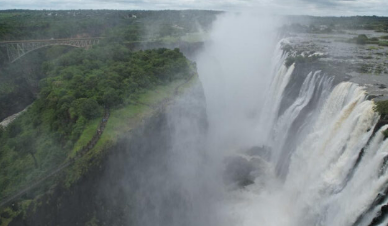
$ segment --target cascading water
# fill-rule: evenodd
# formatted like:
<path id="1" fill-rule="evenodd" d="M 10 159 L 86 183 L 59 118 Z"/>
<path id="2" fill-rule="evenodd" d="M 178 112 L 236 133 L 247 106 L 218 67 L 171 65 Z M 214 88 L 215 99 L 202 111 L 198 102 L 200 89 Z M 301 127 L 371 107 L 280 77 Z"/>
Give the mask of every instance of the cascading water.
<path id="1" fill-rule="evenodd" d="M 375 129 L 379 116 L 373 111 L 374 103 L 366 98 L 366 94 L 362 87 L 349 82 L 340 82 L 334 77 L 317 70 L 301 73 L 303 65 L 284 66 L 287 55 L 282 52 L 282 45 L 290 41 L 286 39 L 274 43 L 277 38 L 274 25 L 259 17 L 243 15 L 222 15 L 214 24 L 210 39 L 196 59 L 198 71 L 204 93 L 199 85 L 182 95 L 164 114 L 155 119 L 128 142 L 128 151 L 112 160 L 112 165 L 118 164 L 126 167 L 107 174 L 107 180 L 121 175 L 118 186 L 109 189 L 108 201 L 114 206 L 120 202 L 119 215 L 128 209 L 130 213 L 125 219 L 129 225 L 153 226 L 157 225 L 266 226 L 368 226 L 387 225 L 388 219 L 383 214 L 388 211 L 388 172 L 388 140 L 381 134 L 388 126 Z"/>
<path id="2" fill-rule="evenodd" d="M 208 150 L 220 174 L 225 167 L 222 159 L 232 156 L 236 158 L 235 164 L 246 164 L 250 170 L 246 175 L 239 174 L 253 182 L 240 184 L 240 188 L 225 186 L 226 193 L 217 212 L 228 220 L 222 225 L 247 225 L 286 226 L 312 225 L 343 226 L 368 226 L 373 220 L 375 225 L 387 225 L 388 219 L 381 216 L 376 220 L 382 208 L 388 201 L 384 192 L 387 188 L 388 176 L 385 172 L 385 158 L 388 154 L 388 140 L 384 140 L 382 132 L 387 126 L 374 133 L 374 128 L 379 118 L 373 109 L 374 103 L 366 98 L 366 94 L 362 87 L 349 82 L 334 84 L 334 78 L 317 70 L 306 74 L 295 73 L 295 64 L 285 68 L 284 63 L 286 56 L 281 49 L 283 39 L 277 46 L 267 43 L 265 49 L 260 43 L 272 38 L 270 29 L 259 22 L 255 23 L 269 36 L 264 37 L 251 30 L 250 38 L 242 37 L 236 40 L 231 37 L 225 36 L 230 26 L 246 22 L 245 16 L 224 16 L 216 23 L 211 43 L 207 44 L 197 60 L 200 77 L 204 87 L 207 101 L 207 112 L 209 121 Z M 288 88 L 296 81 L 302 81 L 298 95 L 286 97 Z M 259 68 L 268 65 L 268 46 L 276 47 L 271 70 Z M 264 146 L 270 150 L 271 157 L 266 159 L 260 154 Z M 247 154 L 246 150 L 254 146 L 257 153 Z M 282 106 L 282 98 L 288 98 L 290 104 Z M 242 166 L 235 167 L 228 167 L 240 171 Z M 248 42 L 251 46 L 249 51 L 245 48 Z M 250 42 L 253 35 L 255 40 Z"/>

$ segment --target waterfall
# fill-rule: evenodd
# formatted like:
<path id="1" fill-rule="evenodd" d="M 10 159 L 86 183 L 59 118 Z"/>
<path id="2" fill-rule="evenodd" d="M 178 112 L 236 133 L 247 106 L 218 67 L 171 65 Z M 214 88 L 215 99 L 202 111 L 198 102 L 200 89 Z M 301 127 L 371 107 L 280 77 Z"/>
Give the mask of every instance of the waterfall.
<path id="1" fill-rule="evenodd" d="M 252 171 L 244 176 L 254 181 L 238 189 L 228 186 L 216 188 L 221 192 L 225 188 L 224 197 L 220 202 L 217 216 L 227 219 L 221 225 L 235 225 L 292 226 L 306 225 L 329 226 L 366 226 L 387 223 L 388 219 L 381 215 L 381 209 L 387 204 L 388 178 L 386 171 L 388 167 L 388 140 L 384 140 L 383 132 L 388 126 L 384 126 L 374 133 L 374 128 L 380 117 L 374 110 L 374 101 L 367 100 L 364 88 L 351 82 L 341 82 L 317 69 L 306 74 L 297 69 L 298 65 L 284 66 L 288 55 L 282 51 L 282 46 L 288 43 L 289 39 L 283 39 L 271 48 L 274 50 L 270 63 L 266 63 L 268 70 L 252 72 L 254 67 L 240 62 L 253 55 L 248 54 L 235 64 L 229 59 L 226 46 L 238 46 L 242 43 L 234 43 L 226 37 L 215 34 L 212 43 L 208 43 L 198 61 L 199 74 L 204 86 L 210 127 L 208 137 L 207 152 L 212 153 L 213 165 L 219 166 L 219 174 L 223 171 L 222 159 L 235 158 Z M 270 158 L 266 159 L 259 154 L 246 154 L 251 147 L 260 152 L 266 146 L 270 151 Z M 269 52 L 258 52 L 255 60 L 262 61 Z M 236 166 L 232 169 L 240 170 L 245 166 Z M 216 32 L 223 33 L 222 27 Z"/>
<path id="2" fill-rule="evenodd" d="M 293 64 L 288 68 L 283 64 L 288 54 L 284 54 L 281 48 L 283 44 L 288 43 L 287 39 L 283 39 L 276 45 L 275 52 L 274 56 L 272 60 L 272 73 L 274 77 L 268 90 L 267 89 L 268 97 L 266 99 L 261 111 L 258 125 L 257 130 L 261 130 L 260 134 L 264 134 L 259 138 L 262 139 L 258 142 L 264 144 L 269 138 L 269 133 L 265 132 L 271 130 L 275 121 L 275 120 L 280 107 L 280 102 L 277 100 L 280 100 L 284 90 L 286 87 L 290 79 L 295 67 L 295 64 Z"/>
<path id="3" fill-rule="evenodd" d="M 258 225 L 295 226 L 299 225 L 362 226 L 368 226 L 379 214 L 382 207 L 388 203 L 388 197 L 376 202 L 377 197 L 385 197 L 388 179 L 386 172 L 388 155 L 388 140 L 384 140 L 382 133 L 388 126 L 384 126 L 373 135 L 374 128 L 380 116 L 373 110 L 374 105 L 373 101 L 367 100 L 365 90 L 355 83 L 343 82 L 333 87 L 333 78 L 324 75 L 319 71 L 309 73 L 306 77 L 294 102 L 278 117 L 273 116 L 272 129 L 268 131 L 273 155 L 271 162 L 273 168 L 280 167 L 283 175 L 273 172 L 270 177 L 259 176 L 254 183 L 241 190 L 232 192 L 230 198 L 226 212 L 234 216 L 235 225 Z M 282 67 L 275 74 L 282 74 L 283 79 L 292 82 Z M 290 139 L 296 139 L 296 147 L 289 147 Z M 305 109 L 312 101 L 319 106 L 313 108 Z M 305 121 L 295 124 L 302 113 Z M 382 218 L 380 223 L 388 223 L 388 218 Z M 280 100 L 271 103 L 279 106 Z M 292 136 L 296 131 L 299 136 Z M 270 86 L 279 90 L 278 86 Z M 272 110 L 279 108 L 274 105 Z M 291 76 L 302 76 L 294 74 Z M 275 75 L 274 80 L 278 79 Z"/>
<path id="4" fill-rule="evenodd" d="M 358 85 L 346 82 L 337 85 L 328 98 L 311 132 L 297 148 L 291 159 L 290 169 L 284 187 L 287 193 L 294 197 L 298 211 L 297 216 L 301 224 L 309 223 L 315 225 L 351 225 L 357 220 L 357 216 L 363 212 L 373 200 L 381 187 L 379 183 L 368 192 L 363 190 L 368 186 L 364 183 L 373 183 L 372 174 L 367 175 L 369 181 L 364 181 L 364 171 L 358 171 L 364 167 L 377 166 L 367 158 L 376 146 L 376 137 L 365 149 L 364 157 L 355 169 L 356 163 L 361 151 L 366 145 L 371 135 L 378 118 L 377 114 L 373 110 L 373 103 L 366 100 L 364 91 Z M 355 171 L 350 179 L 351 171 Z M 359 187 L 354 190 L 356 183 Z M 361 205 L 354 205 L 359 201 Z M 378 133 L 378 137 L 382 135 Z"/>
<path id="5" fill-rule="evenodd" d="M 273 161 L 277 164 L 278 170 L 280 174 L 285 174 L 287 170 L 288 160 L 289 156 L 293 153 L 294 148 L 286 138 L 294 139 L 294 143 L 299 140 L 298 138 L 303 139 L 307 131 L 302 131 L 309 129 L 305 127 L 310 126 L 315 115 L 310 114 L 303 117 L 303 122 L 298 124 L 296 119 L 301 116 L 303 110 L 314 100 L 318 102 L 318 106 L 313 110 L 319 111 L 320 107 L 319 103 L 323 102 L 327 95 L 325 91 L 330 90 L 333 78 L 328 76 L 321 75 L 321 71 L 315 71 L 317 72 L 307 74 L 305 81 L 303 83 L 298 96 L 295 101 L 277 120 L 276 124 L 273 128 L 272 137 L 272 146 L 275 153 Z M 299 136 L 297 138 L 290 133 L 291 130 L 298 131 Z M 314 99 L 317 94 L 319 97 Z"/>
<path id="6" fill-rule="evenodd" d="M 281 48 L 290 41 L 283 38 L 278 44 L 273 26 L 265 20 L 232 14 L 233 16 L 223 15 L 216 21 L 210 38 L 196 59 L 198 72 L 204 95 L 199 84 L 175 100 L 159 123 L 160 129 L 148 128 L 152 139 L 140 142 L 144 138 L 141 134 L 134 140 L 139 143 L 131 148 L 130 162 L 137 167 L 129 165 L 128 178 L 125 184 L 128 200 L 133 200 L 131 225 L 152 225 L 273 226 L 297 226 L 304 225 L 327 226 L 374 226 L 387 225 L 388 195 L 388 141 L 382 133 L 388 126 L 384 126 L 376 131 L 379 116 L 374 110 L 375 103 L 369 100 L 363 87 L 350 82 L 343 81 L 316 68 L 311 69 L 309 63 L 297 63 L 286 67 L 285 62 L 288 56 Z M 131 157 L 141 155 L 140 161 Z M 256 26 L 249 26 L 253 19 Z"/>

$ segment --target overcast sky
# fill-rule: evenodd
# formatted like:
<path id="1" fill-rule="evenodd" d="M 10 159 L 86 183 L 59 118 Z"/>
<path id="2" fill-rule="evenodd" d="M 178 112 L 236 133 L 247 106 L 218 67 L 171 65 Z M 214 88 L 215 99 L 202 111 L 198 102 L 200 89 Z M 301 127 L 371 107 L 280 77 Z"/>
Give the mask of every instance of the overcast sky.
<path id="1" fill-rule="evenodd" d="M 338 16 L 343 15 L 369 15 L 388 16 L 388 0 L 0 0 L 0 9 L 129 9 L 149 9 L 153 10 L 174 9 L 206 9 L 230 11 L 239 11 L 248 9 L 253 10 L 258 10 L 271 11 L 278 14 L 292 14 L 315 15 L 323 16 L 334 15 Z"/>

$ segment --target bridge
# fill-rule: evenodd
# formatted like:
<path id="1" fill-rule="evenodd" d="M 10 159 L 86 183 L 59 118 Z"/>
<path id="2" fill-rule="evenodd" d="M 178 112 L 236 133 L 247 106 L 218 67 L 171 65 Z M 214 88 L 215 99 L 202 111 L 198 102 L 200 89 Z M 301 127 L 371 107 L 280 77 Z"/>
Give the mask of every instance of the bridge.
<path id="1" fill-rule="evenodd" d="M 10 41 L 6 41 L 0 42 L 0 47 L 6 47 L 7 51 L 8 58 L 10 63 L 12 63 L 16 61 L 25 55 L 33 51 L 44 47 L 60 45 L 66 46 L 70 46 L 78 48 L 83 48 L 87 49 L 94 45 L 99 43 L 101 37 L 96 37 L 92 38 L 88 38 L 66 39 L 60 39 L 38 40 L 28 40 Z"/>

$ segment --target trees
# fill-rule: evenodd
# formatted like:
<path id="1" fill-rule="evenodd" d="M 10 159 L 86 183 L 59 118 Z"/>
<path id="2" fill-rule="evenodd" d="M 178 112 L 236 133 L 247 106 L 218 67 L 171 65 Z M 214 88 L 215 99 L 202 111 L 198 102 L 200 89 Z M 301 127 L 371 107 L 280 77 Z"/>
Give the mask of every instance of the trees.
<path id="1" fill-rule="evenodd" d="M 122 98 L 120 97 L 119 92 L 111 88 L 110 88 L 105 91 L 104 92 L 102 100 L 105 106 L 107 107 L 111 107 L 116 105 L 122 102 Z"/>
<path id="2" fill-rule="evenodd" d="M 190 74 L 190 64 L 179 50 L 162 49 L 131 52 L 122 45 L 114 44 L 99 45 L 87 51 L 76 49 L 68 52 L 57 59 L 45 64 L 45 72 L 49 76 L 40 81 L 39 86 L 40 90 L 38 98 L 28 112 L 28 122 L 20 123 L 16 121 L 7 127 L 5 137 L 14 141 L 12 146 L 20 155 L 30 154 L 37 166 L 39 158 L 35 158 L 35 146 L 33 136 L 27 131 L 50 131 L 53 139 L 61 147 L 72 148 L 70 144 L 75 143 L 90 120 L 102 116 L 104 107 L 113 108 L 123 103 L 127 103 L 136 98 L 143 89 L 150 89 L 156 85 L 166 83 L 176 79 L 187 78 Z"/>
<path id="3" fill-rule="evenodd" d="M 13 147 L 14 145 L 15 150 L 19 155 L 23 156 L 29 154 L 30 154 L 34 161 L 35 167 L 38 168 L 39 166 L 37 160 L 35 156 L 36 151 L 35 146 L 35 139 L 32 133 L 30 132 L 28 133 L 26 133 L 21 136 L 17 137 L 13 142 Z"/>
<path id="4" fill-rule="evenodd" d="M 85 118 L 89 120 L 97 117 L 102 115 L 101 111 L 101 107 L 99 105 L 96 100 L 89 98 L 87 99 L 80 99 L 80 112 Z"/>
<path id="5" fill-rule="evenodd" d="M 6 195 L 45 175 L 67 159 L 72 150 L 79 149 L 78 145 L 89 139 L 85 134 L 95 134 L 95 126 L 103 115 L 103 107 L 116 108 L 123 104 L 133 104 L 144 90 L 177 79 L 186 78 L 189 65 L 183 54 L 176 50 L 163 49 L 133 52 L 124 44 L 115 43 L 112 41 L 135 42 L 140 41 L 145 27 L 155 22 L 155 17 L 149 19 L 154 14 L 162 24 L 168 24 L 166 35 L 180 30 L 171 26 L 175 25 L 186 28 L 185 24 L 175 19 L 182 18 L 178 12 L 136 12 L 137 18 L 117 17 L 118 13 L 127 16 L 129 12 L 112 11 L 108 15 L 107 11 L 72 11 L 70 15 L 65 11 L 53 11 L 26 12 L 18 11 L 15 16 L 0 19 L 5 28 L 12 28 L 12 31 L 0 32 L 0 40 L 45 39 L 61 37 L 71 38 L 103 36 L 99 44 L 87 50 L 79 48 L 63 47 L 51 47 L 32 52 L 18 62 L 3 68 L 1 72 L 0 93 L 1 117 L 9 115 L 10 106 L 25 106 L 34 101 L 33 105 L 4 130 L 0 126 L 0 193 Z M 25 96 L 8 95 L 12 93 L 24 93 L 33 89 L 33 94 L 27 94 L 30 102 L 20 104 L 19 99 L 27 100 Z M 0 53 L 0 63 L 8 59 L 4 47 Z M 195 19 L 187 15 L 197 15 L 197 12 L 184 12 L 189 23 Z M 112 29 L 112 36 L 108 37 L 100 34 Z M 167 19 L 163 14 L 173 15 Z"/>

